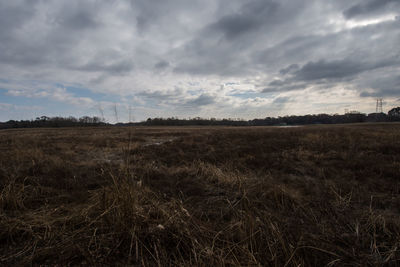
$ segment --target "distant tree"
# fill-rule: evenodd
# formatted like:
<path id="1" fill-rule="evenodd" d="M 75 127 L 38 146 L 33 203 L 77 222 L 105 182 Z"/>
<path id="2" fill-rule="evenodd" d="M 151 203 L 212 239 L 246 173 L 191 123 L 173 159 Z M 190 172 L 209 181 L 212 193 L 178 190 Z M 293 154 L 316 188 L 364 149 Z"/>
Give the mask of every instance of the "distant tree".
<path id="1" fill-rule="evenodd" d="M 92 122 L 95 124 L 98 124 L 102 122 L 102 118 L 95 116 L 92 118 Z"/>
<path id="2" fill-rule="evenodd" d="M 392 108 L 389 112 L 388 110 L 388 115 L 391 117 L 400 117 L 400 107 L 395 107 L 397 108 Z"/>

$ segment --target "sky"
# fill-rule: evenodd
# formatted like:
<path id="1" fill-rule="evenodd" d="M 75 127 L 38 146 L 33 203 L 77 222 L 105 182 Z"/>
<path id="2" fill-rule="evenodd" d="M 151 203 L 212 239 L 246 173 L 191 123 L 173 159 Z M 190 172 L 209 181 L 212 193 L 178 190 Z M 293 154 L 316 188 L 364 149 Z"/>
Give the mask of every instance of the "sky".
<path id="1" fill-rule="evenodd" d="M 277 116 L 327 113 L 344 113 L 345 109 L 368 113 L 375 112 L 376 98 L 383 98 L 383 112 L 400 105 L 400 0 L 150 0 L 57 0 L 0 0 L 0 121 L 30 119 L 40 116 L 98 116 L 113 124 L 116 120 L 124 122 L 145 120 L 150 117 L 207 118 L 240 118 L 247 119 Z"/>

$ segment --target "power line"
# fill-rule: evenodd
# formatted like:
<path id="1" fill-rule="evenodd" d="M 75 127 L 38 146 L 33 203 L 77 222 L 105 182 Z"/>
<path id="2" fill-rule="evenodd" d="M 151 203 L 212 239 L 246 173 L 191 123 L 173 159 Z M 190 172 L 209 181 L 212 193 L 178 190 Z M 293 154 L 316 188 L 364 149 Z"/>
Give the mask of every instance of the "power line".
<path id="1" fill-rule="evenodd" d="M 376 98 L 376 111 L 377 115 L 379 113 L 383 113 L 383 100 L 382 98 L 378 98 L 377 100 Z"/>

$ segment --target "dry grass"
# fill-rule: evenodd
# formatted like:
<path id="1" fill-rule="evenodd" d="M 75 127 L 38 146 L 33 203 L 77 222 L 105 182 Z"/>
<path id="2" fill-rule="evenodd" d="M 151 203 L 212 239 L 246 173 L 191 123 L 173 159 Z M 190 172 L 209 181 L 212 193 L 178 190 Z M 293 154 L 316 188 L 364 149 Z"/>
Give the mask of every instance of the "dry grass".
<path id="1" fill-rule="evenodd" d="M 7 130 L 0 133 L 0 265 L 38 265 L 43 264 L 80 265 L 131 265 L 228 266 L 232 265 L 279 266 L 367 266 L 400 266 L 400 124 L 364 124 L 341 126 L 314 126 L 284 129 L 271 127 L 249 128 L 200 127 L 164 128 L 86 128 Z"/>

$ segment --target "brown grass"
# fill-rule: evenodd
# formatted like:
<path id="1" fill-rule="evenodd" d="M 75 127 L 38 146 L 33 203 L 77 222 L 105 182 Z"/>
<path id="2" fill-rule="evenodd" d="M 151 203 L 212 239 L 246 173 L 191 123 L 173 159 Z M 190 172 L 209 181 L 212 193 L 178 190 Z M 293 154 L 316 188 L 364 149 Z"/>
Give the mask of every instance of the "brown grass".
<path id="1" fill-rule="evenodd" d="M 360 125 L 316 126 L 292 128 L 258 127 L 252 128 L 200 127 L 152 128 L 86 128 L 7 130 L 0 131 L 0 265 L 73 265 L 86 264 L 90 265 L 207 266 L 253 265 L 258 266 L 367 266 L 400 266 L 400 124 L 364 124 Z"/>

